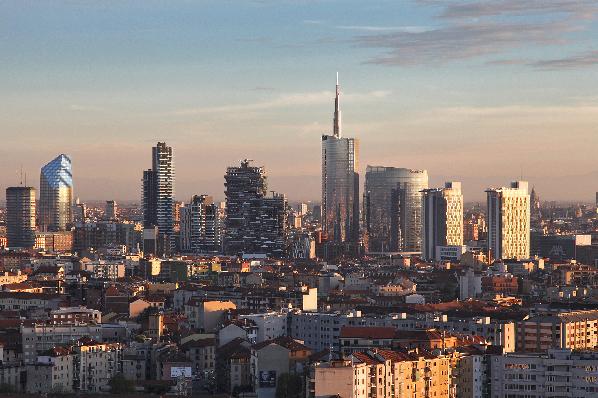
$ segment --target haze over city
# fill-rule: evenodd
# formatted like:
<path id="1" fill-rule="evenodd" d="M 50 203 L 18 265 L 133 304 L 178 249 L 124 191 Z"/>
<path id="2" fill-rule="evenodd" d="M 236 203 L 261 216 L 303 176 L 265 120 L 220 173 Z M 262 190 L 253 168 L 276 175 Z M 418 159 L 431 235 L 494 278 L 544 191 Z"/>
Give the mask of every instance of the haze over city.
<path id="1" fill-rule="evenodd" d="M 482 1 L 467 3 L 456 1 L 263 1 L 232 1 L 4 2 L 0 5 L 0 66 L 1 188 L 17 184 L 21 165 L 35 187 L 39 182 L 39 168 L 62 152 L 72 156 L 75 195 L 84 199 L 140 200 L 141 170 L 150 166 L 149 148 L 159 140 L 173 146 L 176 169 L 176 198 L 183 200 L 200 191 L 222 199 L 225 168 L 249 157 L 268 171 L 270 188 L 285 193 L 290 200 L 320 200 L 321 135 L 331 133 L 335 72 L 340 72 L 344 135 L 360 138 L 360 171 L 363 179 L 366 164 L 427 169 L 432 187 L 450 180 L 462 180 L 465 201 L 483 200 L 487 186 L 502 186 L 523 176 L 545 200 L 592 201 L 598 174 L 595 158 L 598 124 L 597 26 L 595 1 Z"/>

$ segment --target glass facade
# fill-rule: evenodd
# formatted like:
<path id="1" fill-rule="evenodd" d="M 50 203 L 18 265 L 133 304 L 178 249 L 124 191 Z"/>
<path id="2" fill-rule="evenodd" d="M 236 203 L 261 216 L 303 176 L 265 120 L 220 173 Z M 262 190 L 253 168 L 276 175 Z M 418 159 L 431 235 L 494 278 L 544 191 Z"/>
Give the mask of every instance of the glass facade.
<path id="1" fill-rule="evenodd" d="M 8 246 L 12 248 L 32 248 L 35 244 L 35 238 L 36 226 L 35 222 L 36 194 L 34 187 L 9 187 L 6 191 L 6 203 L 7 213 L 6 218 Z"/>
<path id="2" fill-rule="evenodd" d="M 359 238 L 359 184 L 358 161 L 358 140 L 351 138 L 345 138 L 325 134 L 322 138 L 322 225 L 329 241 L 334 242 L 357 242 Z"/>
<path id="3" fill-rule="evenodd" d="M 61 154 L 42 168 L 40 178 L 39 224 L 41 231 L 59 231 L 64 230 L 71 224 L 72 220 L 73 189 L 72 168 L 71 158 L 64 154 Z"/>
<path id="4" fill-rule="evenodd" d="M 404 251 L 421 251 L 422 205 L 422 195 L 421 191 L 428 188 L 428 176 L 426 170 L 412 170 L 403 168 L 372 166 L 367 166 L 364 193 L 364 209 L 365 225 L 368 236 L 368 251 L 373 252 Z"/>

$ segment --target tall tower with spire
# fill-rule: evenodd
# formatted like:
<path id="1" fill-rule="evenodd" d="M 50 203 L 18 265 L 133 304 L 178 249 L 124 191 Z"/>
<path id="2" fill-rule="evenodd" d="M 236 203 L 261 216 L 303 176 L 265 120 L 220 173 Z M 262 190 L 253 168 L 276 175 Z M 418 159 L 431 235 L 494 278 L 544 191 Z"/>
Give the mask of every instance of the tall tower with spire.
<path id="1" fill-rule="evenodd" d="M 333 130 L 331 135 L 323 134 L 322 136 L 322 228 L 327 237 L 328 241 L 338 243 L 357 243 L 359 239 L 359 181 L 358 164 L 359 142 L 355 138 L 342 138 L 340 102 L 340 88 L 337 72 L 337 77 L 334 114 L 333 121 Z"/>
<path id="2" fill-rule="evenodd" d="M 336 87 L 335 106 L 333 122 L 333 135 L 338 138 L 342 137 L 341 136 L 341 122 L 340 99 L 340 93 L 339 76 L 337 71 L 336 78 Z"/>

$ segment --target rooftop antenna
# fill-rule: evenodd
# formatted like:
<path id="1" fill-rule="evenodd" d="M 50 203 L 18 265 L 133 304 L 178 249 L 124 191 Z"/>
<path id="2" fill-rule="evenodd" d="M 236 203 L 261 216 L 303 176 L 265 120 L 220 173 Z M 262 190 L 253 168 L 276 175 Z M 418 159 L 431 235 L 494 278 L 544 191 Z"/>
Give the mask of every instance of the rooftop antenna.
<path id="1" fill-rule="evenodd" d="M 20 186 L 23 186 L 23 168 L 21 163 L 20 170 Z"/>

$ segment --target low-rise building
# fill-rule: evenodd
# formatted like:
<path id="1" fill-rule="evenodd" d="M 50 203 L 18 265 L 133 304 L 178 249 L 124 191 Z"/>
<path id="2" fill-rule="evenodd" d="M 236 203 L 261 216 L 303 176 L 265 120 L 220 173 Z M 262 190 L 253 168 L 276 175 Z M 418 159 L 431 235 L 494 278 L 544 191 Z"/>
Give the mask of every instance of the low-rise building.
<path id="1" fill-rule="evenodd" d="M 101 326 L 94 324 L 61 324 L 57 325 L 35 324 L 31 326 L 21 326 L 21 332 L 23 355 L 23 360 L 26 364 L 35 363 L 37 360 L 38 353 L 44 352 L 55 347 L 73 344 L 78 340 L 85 337 L 97 341 L 101 341 Z"/>
<path id="2" fill-rule="evenodd" d="M 33 394 L 62 393 L 68 393 L 73 392 L 74 372 L 74 356 L 69 348 L 61 347 L 53 347 L 34 359 L 27 365 L 26 392 Z"/>

